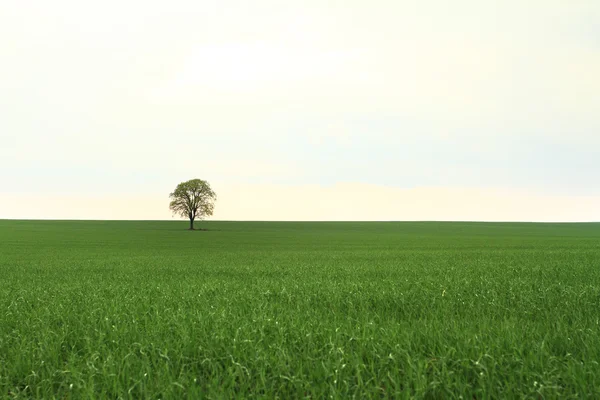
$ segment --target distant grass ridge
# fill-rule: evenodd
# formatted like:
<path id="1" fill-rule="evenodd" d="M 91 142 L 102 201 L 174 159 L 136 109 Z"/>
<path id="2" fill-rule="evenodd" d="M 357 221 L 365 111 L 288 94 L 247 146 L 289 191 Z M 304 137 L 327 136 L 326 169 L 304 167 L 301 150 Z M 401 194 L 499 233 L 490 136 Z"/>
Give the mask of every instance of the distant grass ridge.
<path id="1" fill-rule="evenodd" d="M 309 398 L 562 398 L 600 398 L 600 224 L 452 223 L 416 222 L 200 222 L 203 232 L 188 232 L 186 222 L 28 221 L 0 220 L 0 398 Z"/>

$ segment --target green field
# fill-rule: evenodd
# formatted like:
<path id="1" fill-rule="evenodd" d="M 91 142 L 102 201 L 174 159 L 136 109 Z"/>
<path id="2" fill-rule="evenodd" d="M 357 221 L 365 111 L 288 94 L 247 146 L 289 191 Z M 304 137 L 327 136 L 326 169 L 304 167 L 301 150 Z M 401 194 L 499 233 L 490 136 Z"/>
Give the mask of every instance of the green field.
<path id="1" fill-rule="evenodd" d="M 202 222 L 205 231 L 186 231 L 187 222 L 17 221 L 0 221 L 0 398 L 229 398 L 234 397 L 285 398 L 460 398 L 600 398 L 600 224 L 440 223 L 310 223 Z"/>

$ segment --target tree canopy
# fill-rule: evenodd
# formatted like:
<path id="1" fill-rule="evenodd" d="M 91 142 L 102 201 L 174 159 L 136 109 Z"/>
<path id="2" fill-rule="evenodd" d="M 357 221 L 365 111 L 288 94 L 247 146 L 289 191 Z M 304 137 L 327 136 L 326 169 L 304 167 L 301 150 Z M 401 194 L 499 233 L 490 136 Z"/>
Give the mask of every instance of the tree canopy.
<path id="1" fill-rule="evenodd" d="M 190 230 L 194 230 L 194 221 L 197 219 L 202 219 L 213 214 L 214 208 L 214 204 L 216 200 L 216 194 L 211 188 L 208 182 L 200 179 L 193 179 L 188 181 L 178 184 L 174 191 L 168 196 L 171 198 L 170 207 L 174 214 L 190 220 Z"/>

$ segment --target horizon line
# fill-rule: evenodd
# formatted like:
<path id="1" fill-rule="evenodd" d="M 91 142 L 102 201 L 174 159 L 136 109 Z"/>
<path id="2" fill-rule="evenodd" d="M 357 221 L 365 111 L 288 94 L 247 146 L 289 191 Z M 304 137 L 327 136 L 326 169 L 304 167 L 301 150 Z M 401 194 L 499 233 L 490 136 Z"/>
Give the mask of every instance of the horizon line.
<path id="1" fill-rule="evenodd" d="M 197 223 L 206 222 L 230 222 L 234 223 L 241 222 L 268 223 L 354 223 L 358 222 L 363 223 L 511 223 L 534 224 L 600 224 L 600 221 L 541 221 L 519 220 L 227 220 L 208 220 L 196 221 Z M 0 218 L 0 221 L 55 222 L 167 222 L 178 223 L 189 222 L 188 220 L 158 219 L 90 219 L 60 218 Z"/>

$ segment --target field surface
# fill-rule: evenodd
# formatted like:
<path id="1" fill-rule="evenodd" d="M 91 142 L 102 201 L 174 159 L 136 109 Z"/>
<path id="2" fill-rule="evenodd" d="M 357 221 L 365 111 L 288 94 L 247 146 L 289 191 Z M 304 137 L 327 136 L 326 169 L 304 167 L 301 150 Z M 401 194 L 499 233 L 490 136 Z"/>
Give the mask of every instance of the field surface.
<path id="1" fill-rule="evenodd" d="M 187 222 L 19 221 L 0 221 L 0 398 L 240 398 L 460 398 L 600 398 L 600 224 L 418 223 L 307 223 L 209 222 L 200 224 L 206 231 L 186 231 Z"/>

